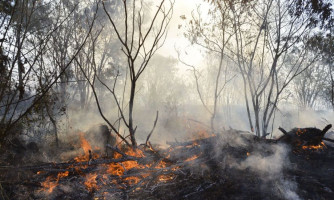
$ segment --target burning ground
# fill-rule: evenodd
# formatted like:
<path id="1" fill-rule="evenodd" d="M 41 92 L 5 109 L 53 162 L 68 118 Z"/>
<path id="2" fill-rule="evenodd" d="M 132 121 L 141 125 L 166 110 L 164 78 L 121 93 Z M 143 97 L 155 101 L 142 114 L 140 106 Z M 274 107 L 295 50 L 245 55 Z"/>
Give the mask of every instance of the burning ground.
<path id="1" fill-rule="evenodd" d="M 35 164 L 28 166 L 24 163 L 26 158 L 16 157 L 9 158 L 2 155 L 1 172 L 1 191 L 3 196 L 8 199 L 156 199 L 332 199 L 334 191 L 334 148 L 315 137 L 322 131 L 314 128 L 293 129 L 277 140 L 271 140 L 258 138 L 250 134 L 235 130 L 228 130 L 215 135 L 202 132 L 190 140 L 181 142 L 168 142 L 165 148 L 148 143 L 135 149 L 130 148 L 117 140 L 114 145 L 108 144 L 106 150 L 97 147 L 82 133 L 77 135 L 79 139 L 74 153 L 67 154 L 67 156 L 58 156 L 58 160 L 46 163 L 36 159 Z M 30 154 L 26 144 L 25 155 L 30 160 L 43 154 L 40 150 Z M 61 152 L 71 150 L 64 147 Z M 312 140 L 319 140 L 318 144 Z M 68 155 L 75 155 L 71 159 Z M 20 164 L 18 159 L 22 159 Z"/>

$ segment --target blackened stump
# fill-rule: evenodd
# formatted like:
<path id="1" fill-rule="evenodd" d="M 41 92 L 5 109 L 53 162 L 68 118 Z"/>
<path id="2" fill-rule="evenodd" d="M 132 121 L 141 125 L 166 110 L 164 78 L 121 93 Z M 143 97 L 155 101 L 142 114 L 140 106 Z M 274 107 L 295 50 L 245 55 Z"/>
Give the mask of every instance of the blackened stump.
<path id="1" fill-rule="evenodd" d="M 322 144 L 321 143 L 323 138 L 326 133 L 332 126 L 333 125 L 329 124 L 322 130 L 321 130 L 317 128 L 295 128 L 288 132 L 287 132 L 282 128 L 280 126 L 279 130 L 283 132 L 284 134 L 280 139 L 279 137 L 279 141 L 284 143 L 291 144 L 295 147 L 301 147 L 305 145 L 309 146 L 314 145 L 314 146 Z"/>

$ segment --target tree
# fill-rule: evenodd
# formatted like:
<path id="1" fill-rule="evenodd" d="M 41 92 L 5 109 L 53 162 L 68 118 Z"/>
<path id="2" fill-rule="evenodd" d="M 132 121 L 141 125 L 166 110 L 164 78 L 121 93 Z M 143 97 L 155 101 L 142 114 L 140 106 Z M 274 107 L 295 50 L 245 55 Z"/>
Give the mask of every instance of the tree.
<path id="1" fill-rule="evenodd" d="M 200 11 L 200 5 L 195 12 L 192 12 L 192 16 L 188 23 L 187 30 L 186 28 L 185 36 L 191 43 L 204 49 L 208 56 L 216 57 L 218 61 L 210 66 L 210 72 L 206 75 L 198 69 L 198 67 L 183 61 L 180 56 L 180 52 L 178 51 L 179 59 L 182 63 L 191 68 L 195 79 L 196 89 L 200 100 L 204 108 L 210 115 L 210 123 L 213 133 L 216 129 L 216 118 L 218 111 L 218 104 L 224 90 L 227 85 L 235 76 L 231 71 L 229 51 L 233 34 L 234 36 L 233 30 L 231 14 L 228 3 L 222 1 L 219 5 L 208 10 L 209 18 L 204 20 Z M 209 89 L 209 94 L 205 95 L 203 90 L 201 87 L 201 79 L 204 79 L 205 82 L 209 82 L 213 87 L 211 91 L 210 91 L 209 87 L 205 87 L 208 92 Z M 209 100 L 204 100 L 206 95 Z M 212 84 L 210 80 L 213 80 Z M 185 19 L 184 15 L 182 18 Z"/>
<path id="2" fill-rule="evenodd" d="M 313 32 L 316 25 L 321 22 L 325 23 L 329 20 L 326 13 L 328 9 L 322 9 L 318 12 L 312 8 L 309 10 L 307 5 L 302 4 L 302 10 L 295 1 L 276 0 L 248 1 L 210 0 L 209 2 L 215 9 L 212 11 L 223 21 L 226 17 L 225 13 L 231 13 L 227 16 L 232 20 L 233 30 L 231 33 L 233 41 L 227 45 L 228 54 L 231 59 L 239 69 L 239 73 L 243 81 L 246 109 L 249 121 L 250 129 L 255 132 L 257 136 L 262 137 L 266 136 L 269 125 L 273 123 L 273 117 L 285 88 L 290 84 L 292 80 L 314 63 L 319 57 L 319 55 L 311 54 L 306 47 L 308 38 Z M 302 49 L 299 53 L 297 59 L 292 59 L 288 56 L 294 51 L 294 47 L 298 47 Z M 212 41 L 223 41 L 216 36 L 220 34 L 214 34 Z M 219 12 L 225 7 L 225 12 Z M 315 20 L 319 18 L 324 19 L 323 21 L 319 20 Z M 224 27 L 222 25 L 220 32 Z"/>
<path id="3" fill-rule="evenodd" d="M 299 106 L 303 111 L 307 108 L 313 108 L 315 107 L 317 102 L 323 93 L 326 86 L 326 66 L 320 62 L 316 62 L 310 67 L 305 70 L 297 77 L 293 80 L 295 88 L 294 90 L 294 94 L 296 94 L 296 97 L 298 101 Z"/>
<path id="4" fill-rule="evenodd" d="M 69 67 L 86 42 L 87 38 L 96 18 L 96 9 L 93 19 L 89 22 L 88 33 L 81 41 L 75 50 L 68 54 L 67 61 L 62 70 L 58 71 L 52 71 L 50 67 L 45 67 L 52 63 L 46 55 L 50 52 L 50 39 L 64 22 L 71 16 L 72 12 L 67 13 L 64 17 L 61 13 L 51 12 L 58 4 L 58 2 L 35 1 L 18 1 L 11 2 L 1 15 L 1 39 L 2 58 L 6 58 L 2 65 L 2 71 L 6 72 L 5 77 L 2 76 L 0 92 L 0 121 L 0 143 L 9 134 L 11 129 L 17 125 L 25 119 L 29 120 L 28 116 L 34 117 L 37 105 L 40 105 L 43 99 L 49 95 L 54 86 Z M 25 93 L 27 89 L 30 93 Z"/>
<path id="5" fill-rule="evenodd" d="M 321 60 L 320 65 L 324 67 L 324 71 L 326 72 L 321 75 L 322 77 L 323 89 L 324 89 L 322 93 L 321 92 L 321 97 L 327 101 L 332 107 L 334 110 L 334 64 L 333 66 L 334 60 L 333 54 L 334 50 L 334 38 L 332 34 L 334 34 L 332 32 L 324 34 L 320 33 L 310 38 L 309 42 L 311 50 L 320 54 L 321 54 Z"/>
<path id="6" fill-rule="evenodd" d="M 105 88 L 112 96 L 114 101 L 117 106 L 120 116 L 119 121 L 120 119 L 128 129 L 132 148 L 137 148 L 137 143 L 135 135 L 137 128 L 134 123 L 134 109 L 136 92 L 137 82 L 146 68 L 152 57 L 161 46 L 163 43 L 167 33 L 167 29 L 172 15 L 173 7 L 174 2 L 169 1 L 169 5 L 163 0 L 158 4 L 157 8 L 153 13 L 150 21 L 146 21 L 147 16 L 144 9 L 145 5 L 144 1 L 139 1 L 141 2 L 123 0 L 123 7 L 124 21 L 120 24 L 117 23 L 117 19 L 110 14 L 110 12 L 106 6 L 107 2 L 102 1 L 103 8 L 113 29 L 113 30 L 117 37 L 117 41 L 121 44 L 121 52 L 123 53 L 130 81 L 129 85 L 130 89 L 127 103 L 128 111 L 128 117 L 126 118 L 124 109 L 117 93 L 117 89 L 116 88 L 118 79 L 121 75 L 117 69 L 113 81 L 112 86 L 110 86 L 97 75 L 97 71 L 94 69 L 94 76 Z M 84 72 L 82 67 L 77 60 L 77 62 L 91 87 L 100 113 L 102 117 L 108 124 L 111 128 L 125 143 L 130 144 L 119 132 L 113 123 L 104 115 L 99 99 L 94 81 L 89 80 L 88 76 Z M 126 89 L 124 86 L 124 92 Z"/>

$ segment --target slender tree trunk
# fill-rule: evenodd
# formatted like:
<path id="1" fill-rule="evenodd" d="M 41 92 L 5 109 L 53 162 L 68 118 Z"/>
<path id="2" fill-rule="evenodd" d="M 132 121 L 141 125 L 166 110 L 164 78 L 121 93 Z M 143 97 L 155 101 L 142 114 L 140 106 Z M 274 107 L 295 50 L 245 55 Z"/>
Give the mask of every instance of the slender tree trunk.
<path id="1" fill-rule="evenodd" d="M 45 102 L 46 110 L 52 124 L 54 129 L 55 138 L 56 146 L 59 147 L 58 132 L 57 125 L 56 121 L 53 116 L 53 112 L 52 107 L 50 110 L 50 107 L 47 102 Z"/>
<path id="2" fill-rule="evenodd" d="M 84 109 L 85 107 L 86 102 L 86 98 L 87 94 L 86 93 L 86 89 L 84 85 L 84 83 L 80 82 L 79 82 L 80 98 L 80 105 L 81 109 Z"/>
<path id="3" fill-rule="evenodd" d="M 18 77 L 19 81 L 18 85 L 19 97 L 20 100 L 23 99 L 24 91 L 23 75 L 24 71 L 24 66 L 21 59 L 21 37 L 20 39 L 21 31 L 21 25 L 19 25 L 16 35 L 17 43 L 16 43 L 18 47 L 17 52 L 17 57 L 18 73 Z"/>
<path id="4" fill-rule="evenodd" d="M 24 66 L 22 62 L 20 57 L 22 53 L 18 52 L 18 74 L 19 82 L 18 86 L 19 94 L 19 99 L 22 100 L 24 95 L 24 85 L 23 80 Z"/>
<path id="5" fill-rule="evenodd" d="M 135 134 L 136 128 L 133 127 L 133 112 L 134 102 L 135 94 L 136 84 L 136 80 L 134 77 L 131 81 L 131 88 L 129 104 L 129 125 L 130 137 L 133 148 L 135 148 L 137 147 L 137 143 L 135 138 Z"/>
<path id="6" fill-rule="evenodd" d="M 334 110 L 334 83 L 333 70 L 333 66 L 330 66 L 330 70 L 331 84 L 331 102 L 333 110 Z"/>

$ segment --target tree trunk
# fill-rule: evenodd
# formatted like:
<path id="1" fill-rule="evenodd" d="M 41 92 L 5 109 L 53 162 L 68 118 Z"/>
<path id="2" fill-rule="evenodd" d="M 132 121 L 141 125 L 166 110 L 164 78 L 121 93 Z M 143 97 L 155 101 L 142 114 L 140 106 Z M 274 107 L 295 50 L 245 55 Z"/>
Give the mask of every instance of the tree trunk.
<path id="1" fill-rule="evenodd" d="M 135 137 L 135 133 L 136 129 L 133 126 L 133 115 L 134 99 L 135 95 L 136 81 L 135 76 L 131 81 L 131 90 L 129 104 L 129 127 L 130 137 L 133 148 L 135 148 L 137 147 L 137 143 Z"/>
<path id="2" fill-rule="evenodd" d="M 333 68 L 334 66 L 330 66 L 330 70 L 331 84 L 331 102 L 333 110 L 334 110 L 334 81 L 333 72 Z"/>

